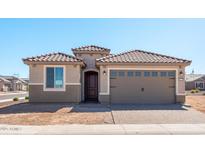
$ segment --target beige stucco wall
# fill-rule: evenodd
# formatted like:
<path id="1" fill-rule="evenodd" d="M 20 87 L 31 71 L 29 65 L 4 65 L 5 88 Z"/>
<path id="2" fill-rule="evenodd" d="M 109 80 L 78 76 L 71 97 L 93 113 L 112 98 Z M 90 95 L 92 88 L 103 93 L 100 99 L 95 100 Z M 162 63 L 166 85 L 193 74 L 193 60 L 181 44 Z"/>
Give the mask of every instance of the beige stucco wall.
<path id="1" fill-rule="evenodd" d="M 44 84 L 44 71 L 45 65 L 36 65 L 34 66 L 30 65 L 29 78 L 30 76 L 29 95 L 30 98 L 29 98 L 31 102 L 69 102 L 73 103 L 80 102 L 81 100 L 81 83 L 81 69 L 80 65 L 60 65 L 65 67 L 65 91 L 45 91 L 43 90 Z M 51 66 L 60 66 L 58 65 L 48 65 Z"/>
<path id="2" fill-rule="evenodd" d="M 100 54 L 94 53 L 96 54 L 79 54 L 81 55 L 77 54 L 77 57 L 79 57 L 83 59 L 86 64 L 86 69 L 95 69 L 96 68 L 95 61 L 96 59 L 106 56 L 106 54 Z"/>
<path id="3" fill-rule="evenodd" d="M 30 65 L 29 68 L 29 82 L 32 83 L 43 83 L 43 69 L 44 71 L 43 67 L 44 69 L 43 65 Z"/>
<path id="4" fill-rule="evenodd" d="M 186 99 L 186 96 L 184 95 L 176 95 L 176 102 L 179 103 L 185 103 Z"/>
<path id="5" fill-rule="evenodd" d="M 5 92 L 9 90 L 8 86 L 6 85 L 5 84 L 3 81 L 0 81 L 0 91 L 4 91 Z"/>
<path id="6" fill-rule="evenodd" d="M 65 73 L 66 78 L 65 82 L 68 83 L 80 83 L 80 65 L 63 65 L 61 66 L 65 66 L 65 72 L 66 74 Z M 43 85 L 44 81 L 44 66 L 46 65 L 30 65 L 29 68 L 29 75 L 30 81 L 28 82 L 33 83 L 42 83 Z M 51 64 L 50 66 L 52 66 Z"/>
<path id="7" fill-rule="evenodd" d="M 4 91 L 4 83 L 0 81 L 0 91 Z"/>
<path id="8" fill-rule="evenodd" d="M 66 91 L 43 91 L 43 86 L 41 85 L 30 85 L 29 88 L 29 101 L 32 102 L 44 102 L 48 103 L 51 102 L 61 103 L 59 102 L 74 103 L 79 103 L 81 100 L 81 86 L 79 85 L 67 85 L 66 87 Z"/>
<path id="9" fill-rule="evenodd" d="M 181 67 L 183 68 L 179 68 L 178 73 L 178 94 L 183 95 L 181 94 L 185 95 L 185 67 Z M 181 76 L 180 74 L 181 70 L 183 74 Z"/>

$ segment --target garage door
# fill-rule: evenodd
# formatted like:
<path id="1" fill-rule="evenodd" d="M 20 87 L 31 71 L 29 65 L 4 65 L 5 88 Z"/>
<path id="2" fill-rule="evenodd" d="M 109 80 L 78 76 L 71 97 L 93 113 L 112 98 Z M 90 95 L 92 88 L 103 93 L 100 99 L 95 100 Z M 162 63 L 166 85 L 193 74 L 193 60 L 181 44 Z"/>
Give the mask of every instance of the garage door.
<path id="1" fill-rule="evenodd" d="M 147 71 L 117 70 L 111 70 L 110 73 L 110 99 L 111 103 L 130 103 L 149 104 L 154 103 L 152 104 L 157 104 L 174 103 L 175 101 L 175 71 L 154 71 L 150 70 L 150 71 L 145 70 Z"/>

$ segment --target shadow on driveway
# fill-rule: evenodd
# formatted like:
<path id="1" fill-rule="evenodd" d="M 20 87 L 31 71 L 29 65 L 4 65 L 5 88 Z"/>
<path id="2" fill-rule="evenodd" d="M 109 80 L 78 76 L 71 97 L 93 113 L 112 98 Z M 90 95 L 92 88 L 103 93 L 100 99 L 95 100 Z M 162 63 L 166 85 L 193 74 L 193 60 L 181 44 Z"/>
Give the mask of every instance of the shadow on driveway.
<path id="1" fill-rule="evenodd" d="M 184 107 L 188 107 L 190 106 L 186 106 L 181 104 L 162 104 L 164 105 L 158 104 L 136 104 L 138 105 L 134 104 L 113 104 L 115 105 L 111 105 L 111 110 L 188 110 Z"/>
<path id="2" fill-rule="evenodd" d="M 54 113 L 64 108 L 69 108 L 70 110 L 70 112 L 109 112 L 111 111 L 109 107 L 106 106 L 101 104 L 80 104 L 62 103 L 31 103 L 25 102 L 27 103 L 22 102 L 24 103 L 11 104 L 0 106 L 0 114 L 9 114 L 28 113 L 49 113 Z"/>
<path id="3" fill-rule="evenodd" d="M 185 110 L 183 111 L 187 110 L 183 105 L 179 104 L 172 104 L 160 105 L 156 104 L 150 105 L 138 105 L 128 104 L 114 105 L 108 106 L 110 107 L 100 104 L 80 104 L 60 103 L 26 103 L 22 102 L 24 103 L 10 104 L 9 104 L 5 106 L 0 106 L 0 114 L 8 114 L 27 113 L 41 113 L 45 112 L 52 113 L 56 112 L 61 109 L 65 108 L 69 108 L 71 112 L 105 112 L 118 111 L 125 110 L 123 111 L 130 110 Z"/>

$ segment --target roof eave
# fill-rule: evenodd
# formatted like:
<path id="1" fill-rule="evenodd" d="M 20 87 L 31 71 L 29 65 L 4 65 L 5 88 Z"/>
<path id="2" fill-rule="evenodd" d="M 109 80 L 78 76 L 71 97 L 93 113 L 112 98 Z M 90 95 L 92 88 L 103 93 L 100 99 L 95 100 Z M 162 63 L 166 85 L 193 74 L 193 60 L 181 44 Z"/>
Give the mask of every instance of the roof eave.
<path id="1" fill-rule="evenodd" d="M 152 64 L 159 65 L 160 64 L 160 65 L 164 64 L 162 65 L 180 65 L 189 66 L 191 63 L 191 61 L 187 62 L 176 63 L 147 63 L 141 62 L 143 63 L 131 62 L 100 62 L 96 61 L 96 65 L 117 65 L 121 64 L 126 65 L 133 65 L 131 64 L 136 65 L 142 64 L 145 65 L 154 65 Z"/>
<path id="2" fill-rule="evenodd" d="M 33 61 L 23 60 L 23 63 L 27 65 L 37 64 L 48 65 L 58 64 L 59 65 L 78 65 L 85 66 L 87 65 L 83 62 L 66 62 L 52 61 L 42 61 L 44 62 L 38 61 Z"/>

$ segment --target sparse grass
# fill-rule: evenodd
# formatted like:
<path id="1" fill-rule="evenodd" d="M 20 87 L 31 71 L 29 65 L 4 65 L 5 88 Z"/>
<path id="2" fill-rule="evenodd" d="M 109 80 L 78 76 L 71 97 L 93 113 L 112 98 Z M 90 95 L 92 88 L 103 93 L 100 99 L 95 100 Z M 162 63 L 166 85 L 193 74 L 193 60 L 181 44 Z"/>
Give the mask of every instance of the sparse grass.
<path id="1" fill-rule="evenodd" d="M 26 95 L 25 100 L 29 100 L 29 97 L 27 96 Z"/>
<path id="2" fill-rule="evenodd" d="M 19 101 L 19 99 L 20 98 L 17 97 L 13 98 L 13 101 Z"/>
<path id="3" fill-rule="evenodd" d="M 199 93 L 201 91 L 199 89 L 195 88 L 196 89 L 192 89 L 191 92 L 192 93 Z"/>

